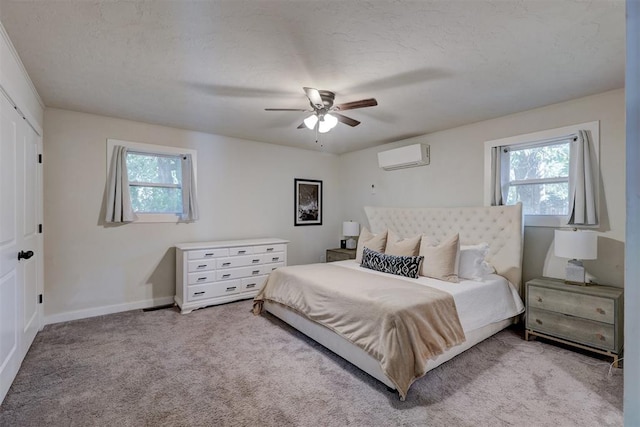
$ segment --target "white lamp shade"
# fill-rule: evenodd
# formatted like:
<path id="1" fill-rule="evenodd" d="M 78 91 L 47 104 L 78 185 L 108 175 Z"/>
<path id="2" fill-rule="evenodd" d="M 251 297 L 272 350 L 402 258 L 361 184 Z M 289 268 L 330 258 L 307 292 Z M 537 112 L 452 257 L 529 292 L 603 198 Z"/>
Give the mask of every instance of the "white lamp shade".
<path id="1" fill-rule="evenodd" d="M 597 235 L 594 231 L 582 230 L 555 230 L 554 237 L 554 254 L 559 257 L 581 260 L 597 259 Z"/>
<path id="2" fill-rule="evenodd" d="M 343 236 L 359 236 L 359 223 L 351 221 L 347 221 L 343 222 Z"/>

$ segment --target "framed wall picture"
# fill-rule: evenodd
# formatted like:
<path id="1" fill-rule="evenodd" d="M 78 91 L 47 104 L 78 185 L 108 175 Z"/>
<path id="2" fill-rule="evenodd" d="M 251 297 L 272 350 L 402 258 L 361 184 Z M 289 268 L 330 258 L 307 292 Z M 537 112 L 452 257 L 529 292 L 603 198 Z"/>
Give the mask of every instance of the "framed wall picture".
<path id="1" fill-rule="evenodd" d="M 297 177 L 294 181 L 295 187 L 294 191 L 295 209 L 295 226 L 314 225 L 322 225 L 322 181 L 318 180 L 297 179 Z"/>

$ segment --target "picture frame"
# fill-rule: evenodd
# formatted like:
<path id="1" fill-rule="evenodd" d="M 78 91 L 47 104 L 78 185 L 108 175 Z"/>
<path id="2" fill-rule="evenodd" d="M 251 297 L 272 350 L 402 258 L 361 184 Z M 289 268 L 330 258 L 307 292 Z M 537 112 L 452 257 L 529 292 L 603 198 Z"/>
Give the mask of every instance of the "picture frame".
<path id="1" fill-rule="evenodd" d="M 322 180 L 316 180 L 304 179 L 294 178 L 294 226 L 322 225 Z"/>

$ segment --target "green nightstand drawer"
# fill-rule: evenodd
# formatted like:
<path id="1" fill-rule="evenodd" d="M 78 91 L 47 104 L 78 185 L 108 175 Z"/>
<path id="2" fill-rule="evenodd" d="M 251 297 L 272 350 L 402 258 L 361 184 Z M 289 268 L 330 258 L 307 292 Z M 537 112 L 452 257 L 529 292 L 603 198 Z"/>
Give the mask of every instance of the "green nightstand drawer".
<path id="1" fill-rule="evenodd" d="M 613 324 L 615 320 L 615 304 L 613 299 L 570 292 L 571 289 L 566 290 L 561 290 L 546 288 L 535 286 L 529 286 L 528 295 L 529 300 L 528 304 L 530 308 L 537 308 L 559 313 L 566 314 L 609 324 Z"/>
<path id="2" fill-rule="evenodd" d="M 533 308 L 529 308 L 527 315 L 527 328 L 536 331 L 538 331 L 579 343 L 585 344 L 600 349 L 612 351 L 617 351 L 614 325 L 561 314 Z"/>

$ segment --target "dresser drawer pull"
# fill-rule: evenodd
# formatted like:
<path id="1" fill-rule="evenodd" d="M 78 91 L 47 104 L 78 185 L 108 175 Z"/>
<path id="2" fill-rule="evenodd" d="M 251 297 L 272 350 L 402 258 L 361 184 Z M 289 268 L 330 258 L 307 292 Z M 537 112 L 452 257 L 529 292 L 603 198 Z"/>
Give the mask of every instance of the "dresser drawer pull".
<path id="1" fill-rule="evenodd" d="M 542 298 L 538 296 L 537 299 L 538 302 L 542 302 Z"/>
<path id="2" fill-rule="evenodd" d="M 196 280 L 198 281 L 202 281 L 207 279 L 207 277 L 200 277 Z"/>
<path id="3" fill-rule="evenodd" d="M 601 308 L 597 308 L 596 311 L 600 314 L 604 315 L 606 314 L 605 310 Z"/>
<path id="4" fill-rule="evenodd" d="M 260 262 L 260 259 L 255 259 L 251 261 L 253 262 L 251 263 L 255 263 L 253 264 L 258 263 Z"/>
<path id="5" fill-rule="evenodd" d="M 256 275 L 260 273 L 260 270 L 254 270 L 253 272 L 252 270 L 252 275 Z"/>
<path id="6" fill-rule="evenodd" d="M 225 274 L 221 277 L 224 278 L 228 278 L 232 275 L 230 274 Z"/>
<path id="7" fill-rule="evenodd" d="M 250 284 L 247 284 L 246 287 L 247 289 L 252 288 L 253 288 L 257 285 L 254 283 Z"/>
<path id="8" fill-rule="evenodd" d="M 605 341 L 606 339 L 604 335 L 599 333 L 595 335 L 597 339 L 602 340 L 600 341 Z"/>
<path id="9" fill-rule="evenodd" d="M 204 257 L 205 256 L 206 257 L 210 257 L 214 256 L 214 253 L 205 253 Z"/>
<path id="10" fill-rule="evenodd" d="M 236 253 L 241 254 L 245 254 L 246 252 L 246 250 L 240 250 Z"/>
<path id="11" fill-rule="evenodd" d="M 236 286 L 232 286 L 234 287 L 228 287 L 227 286 L 226 291 L 234 291 L 236 288 Z"/>
<path id="12" fill-rule="evenodd" d="M 543 322 L 539 319 L 535 319 L 536 323 L 542 325 Z"/>
<path id="13" fill-rule="evenodd" d="M 272 260 L 273 261 L 275 262 L 279 260 L 279 257 L 273 257 Z"/>
<path id="14" fill-rule="evenodd" d="M 221 265 L 223 266 L 227 266 L 231 265 L 231 262 L 226 262 Z"/>
<path id="15" fill-rule="evenodd" d="M 207 267 L 206 263 L 205 265 L 198 265 L 197 267 L 198 269 L 205 268 Z"/>
<path id="16" fill-rule="evenodd" d="M 266 252 L 270 252 L 274 251 L 274 248 L 272 247 L 268 247 L 270 248 L 266 248 Z"/>
<path id="17" fill-rule="evenodd" d="M 205 293 L 205 291 L 198 291 L 200 292 L 195 292 L 194 295 L 201 295 Z"/>

